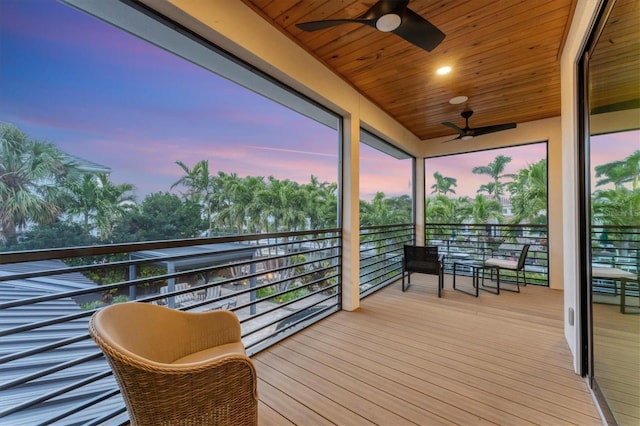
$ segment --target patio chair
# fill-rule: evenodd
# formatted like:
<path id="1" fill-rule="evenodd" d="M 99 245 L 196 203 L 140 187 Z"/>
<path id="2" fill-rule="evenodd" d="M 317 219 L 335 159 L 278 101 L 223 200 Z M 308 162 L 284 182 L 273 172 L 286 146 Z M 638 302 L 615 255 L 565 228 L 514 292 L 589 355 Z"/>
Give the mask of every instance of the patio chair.
<path id="1" fill-rule="evenodd" d="M 239 320 L 233 312 L 221 310 L 198 313 L 186 312 L 146 303 L 129 302 L 107 306 L 93 315 L 89 327 L 91 335 L 103 352 L 112 368 L 125 402 L 132 425 L 142 426 L 173 425 L 257 425 L 257 377 L 253 363 L 247 356 L 241 340 Z"/>
<path id="2" fill-rule="evenodd" d="M 516 275 L 516 290 L 502 289 L 508 291 L 520 292 L 519 283 L 519 276 L 522 272 L 523 280 L 523 285 L 526 286 L 526 275 L 524 270 L 525 262 L 530 246 L 529 244 L 524 244 L 517 260 L 513 260 L 497 258 L 490 258 L 485 261 L 485 265 L 493 266 L 501 269 L 515 271 Z M 500 282 L 498 282 L 498 288 L 500 288 Z"/>
<path id="3" fill-rule="evenodd" d="M 404 292 L 410 285 L 410 277 L 412 272 L 438 276 L 438 297 L 441 297 L 442 289 L 444 285 L 444 266 L 441 258 L 438 252 L 438 247 L 430 246 L 404 245 L 404 254 L 402 262 L 402 291 Z M 405 273 L 407 276 L 407 285 L 405 288 Z"/>

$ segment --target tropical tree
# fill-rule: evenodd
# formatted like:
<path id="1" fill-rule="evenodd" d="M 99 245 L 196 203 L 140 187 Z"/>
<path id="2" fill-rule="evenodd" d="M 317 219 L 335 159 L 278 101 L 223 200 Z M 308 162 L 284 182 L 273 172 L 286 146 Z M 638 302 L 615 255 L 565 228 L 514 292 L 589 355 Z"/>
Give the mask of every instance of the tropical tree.
<path id="1" fill-rule="evenodd" d="M 85 234 L 89 234 L 94 229 L 98 230 L 100 237 L 104 239 L 110 237 L 116 222 L 125 216 L 125 212 L 132 206 L 134 199 L 134 194 L 128 194 L 136 188 L 130 183 L 114 184 L 106 173 L 100 173 L 96 175 L 85 174 L 80 181 L 68 184 L 69 199 L 66 205 L 66 212 L 71 220 L 76 216 L 81 217 Z"/>
<path id="2" fill-rule="evenodd" d="M 471 206 L 469 197 L 461 197 L 454 199 L 443 195 L 439 195 L 434 198 L 429 198 L 425 205 L 425 209 L 426 231 L 428 239 L 437 238 L 439 239 L 451 235 L 456 226 L 462 223 L 471 216 Z"/>
<path id="3" fill-rule="evenodd" d="M 511 195 L 511 203 L 514 216 L 512 220 L 513 223 L 522 223 L 543 224 L 547 223 L 547 166 L 546 159 L 543 159 L 522 169 L 514 176 L 514 180 L 508 184 L 508 189 Z"/>
<path id="4" fill-rule="evenodd" d="M 622 160 L 612 162 L 597 166 L 595 168 L 596 177 L 603 177 L 595 183 L 597 187 L 611 183 L 617 189 L 622 188 L 623 184 L 630 182 L 632 183 L 632 189 L 635 190 L 639 188 L 640 164 L 640 150 L 638 150 Z"/>
<path id="5" fill-rule="evenodd" d="M 287 179 L 282 181 L 270 176 L 264 189 L 258 192 L 256 195 L 262 214 L 262 222 L 266 231 L 269 232 L 269 227 L 274 232 L 284 229 L 290 231 L 296 230 L 304 227 L 306 223 L 306 218 L 304 214 L 305 208 L 305 196 L 300 189 L 300 185 Z"/>
<path id="6" fill-rule="evenodd" d="M 0 127 L 0 240 L 5 242 L 13 240 L 18 230 L 25 227 L 29 223 L 41 224 L 55 222 L 62 212 L 66 193 L 63 189 L 65 184 L 73 182 L 81 176 L 78 166 L 61 151 L 51 144 L 32 140 L 15 126 L 3 124 Z"/>
<path id="7" fill-rule="evenodd" d="M 227 174 L 219 171 L 218 175 L 212 178 L 212 186 L 214 190 L 212 198 L 214 200 L 213 205 L 217 208 L 213 213 L 213 221 L 217 227 L 221 229 L 230 230 L 240 233 L 249 228 L 250 223 L 259 223 L 260 217 L 260 212 L 259 205 L 254 202 L 255 194 L 264 189 L 265 185 L 263 177 L 251 177 L 241 178 L 235 173 Z"/>
<path id="8" fill-rule="evenodd" d="M 618 189 L 601 190 L 595 191 L 592 197 L 592 213 L 594 222 L 604 225 L 621 226 L 640 226 L 640 216 L 639 212 L 640 200 L 640 189 L 632 190 L 623 187 Z"/>
<path id="9" fill-rule="evenodd" d="M 180 186 L 186 188 L 186 192 L 182 193 L 183 199 L 196 203 L 201 205 L 210 230 L 212 229 L 212 221 L 214 208 L 213 204 L 214 200 L 214 190 L 212 177 L 210 177 L 208 160 L 202 160 L 196 163 L 193 168 L 189 168 L 186 164 L 179 160 L 175 162 L 182 170 L 184 174 L 176 182 L 172 184 L 171 189 Z"/>
<path id="10" fill-rule="evenodd" d="M 435 196 L 435 200 L 429 204 L 428 210 L 425 212 L 427 220 L 430 223 L 460 224 L 470 216 L 471 212 L 471 205 L 468 197 L 460 197 L 456 199 L 450 198 L 443 195 Z"/>
<path id="11" fill-rule="evenodd" d="M 488 223 L 490 219 L 497 219 L 500 223 L 503 217 L 502 212 L 502 205 L 498 200 L 486 198 L 483 194 L 477 194 L 470 206 L 471 214 L 474 224 L 484 224 Z"/>
<path id="12" fill-rule="evenodd" d="M 181 200 L 177 195 L 166 192 L 159 192 L 147 195 L 141 204 L 130 211 L 117 227 L 114 233 L 118 241 L 151 241 L 173 239 L 193 238 L 199 236 L 201 232 L 208 228 L 202 217 L 200 205 L 190 200 Z"/>
<path id="13" fill-rule="evenodd" d="M 507 157 L 499 154 L 495 159 L 486 166 L 478 166 L 473 168 L 472 171 L 475 174 L 483 174 L 491 176 L 492 180 L 492 187 L 487 186 L 478 190 L 478 193 L 486 191 L 493 195 L 496 200 L 503 194 L 505 184 L 500 180 L 504 178 L 511 177 L 513 175 L 503 173 L 507 164 L 511 161 L 511 157 Z"/>
<path id="14" fill-rule="evenodd" d="M 310 229 L 332 228 L 337 226 L 338 205 L 337 201 L 337 184 L 325 182 L 320 183 L 316 176 L 311 175 L 310 179 L 310 183 L 303 186 L 306 196 L 306 211 L 305 215 L 308 216 Z"/>
<path id="15" fill-rule="evenodd" d="M 60 221 L 52 224 L 39 224 L 30 229 L 22 234 L 20 240 L 10 245 L 5 246 L 4 248 L 0 247 L 0 250 L 12 251 L 35 250 L 69 247 L 89 246 L 99 242 L 96 238 L 84 232 L 83 227 L 79 224 Z"/>
<path id="16" fill-rule="evenodd" d="M 488 182 L 487 184 L 483 184 L 478 188 L 477 193 L 480 194 L 484 192 L 486 192 L 488 195 L 493 196 L 494 199 L 498 197 L 497 193 L 499 190 L 498 186 L 496 186 L 495 182 L 491 181 L 493 182 Z"/>
<path id="17" fill-rule="evenodd" d="M 433 175 L 435 182 L 431 187 L 432 191 L 431 194 L 441 195 L 445 195 L 449 193 L 455 194 L 455 190 L 451 187 L 457 187 L 457 179 L 450 177 L 446 177 L 436 171 Z"/>
<path id="18" fill-rule="evenodd" d="M 394 223 L 399 224 L 406 224 L 412 222 L 413 202 L 412 198 L 408 195 L 403 195 L 386 198 L 388 199 L 386 201 L 393 213 Z"/>
<path id="19" fill-rule="evenodd" d="M 266 185 L 263 177 L 258 177 L 248 176 L 242 179 L 234 179 L 230 180 L 228 185 L 223 185 L 224 190 L 231 192 L 231 196 L 233 203 L 231 210 L 231 217 L 236 219 L 237 226 L 240 227 L 239 232 L 245 229 L 251 232 L 255 232 L 259 230 L 261 219 L 262 208 L 259 202 L 257 202 L 256 195 L 265 189 Z"/>
<path id="20" fill-rule="evenodd" d="M 409 223 L 411 220 L 411 207 L 406 208 L 406 200 L 407 196 L 395 198 L 386 198 L 384 192 L 377 192 L 371 202 L 361 201 L 360 216 L 361 226 L 377 226 L 393 224 Z"/>

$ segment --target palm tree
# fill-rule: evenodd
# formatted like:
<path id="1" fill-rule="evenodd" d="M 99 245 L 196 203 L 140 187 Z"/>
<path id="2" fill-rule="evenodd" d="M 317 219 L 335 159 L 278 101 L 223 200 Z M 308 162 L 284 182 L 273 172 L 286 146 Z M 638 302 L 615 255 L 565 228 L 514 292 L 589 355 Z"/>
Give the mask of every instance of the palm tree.
<path id="1" fill-rule="evenodd" d="M 514 216 L 512 220 L 513 223 L 521 223 L 523 222 L 543 224 L 547 222 L 546 218 L 547 204 L 547 166 L 546 159 L 542 159 L 525 169 L 521 169 L 514 177 L 514 181 L 508 184 L 508 189 L 511 195 L 511 200 Z"/>
<path id="2" fill-rule="evenodd" d="M 471 204 L 471 213 L 474 224 L 486 224 L 491 219 L 498 219 L 499 223 L 502 219 L 502 205 L 498 200 L 492 199 L 488 199 L 482 194 L 475 195 L 476 196 Z"/>
<path id="3" fill-rule="evenodd" d="M 470 216 L 471 212 L 471 207 L 469 197 L 460 197 L 456 199 L 449 198 L 443 195 L 438 195 L 433 202 L 429 203 L 428 210 L 425 211 L 427 222 L 432 223 L 460 224 Z"/>
<path id="4" fill-rule="evenodd" d="M 637 211 L 640 204 L 640 190 L 630 190 L 623 187 L 619 189 L 599 190 L 594 193 L 592 205 L 593 215 L 594 222 L 600 223 L 604 225 L 623 226 L 640 226 L 640 220 Z"/>
<path id="5" fill-rule="evenodd" d="M 307 199 L 305 209 L 305 214 L 309 220 L 309 225 L 310 229 L 332 228 L 337 226 L 337 216 L 338 212 L 337 201 L 337 184 L 325 182 L 320 183 L 316 176 L 311 174 L 310 183 L 303 186 Z"/>
<path id="6" fill-rule="evenodd" d="M 477 191 L 477 194 L 481 194 L 481 193 L 485 192 L 489 195 L 493 195 L 493 199 L 497 198 L 496 191 L 497 193 L 498 188 L 495 183 L 493 181 L 486 184 L 482 184 Z"/>
<path id="7" fill-rule="evenodd" d="M 433 175 L 435 182 L 431 187 L 432 191 L 431 194 L 441 195 L 445 195 L 450 192 L 450 193 L 455 194 L 455 190 L 451 188 L 457 186 L 457 179 L 450 177 L 446 177 L 436 171 Z"/>
<path id="8" fill-rule="evenodd" d="M 74 183 L 68 186 L 71 197 L 67 205 L 66 212 L 72 216 L 77 215 L 81 217 L 83 230 L 86 235 L 90 235 L 90 223 L 94 210 L 98 209 L 98 187 L 97 180 L 87 173 L 80 182 Z"/>
<path id="9" fill-rule="evenodd" d="M 234 197 L 234 215 L 239 218 L 243 217 L 246 229 L 255 232 L 260 223 L 261 213 L 261 206 L 256 200 L 256 195 L 266 187 L 266 185 L 263 177 L 259 177 L 247 176 L 242 180 Z"/>
<path id="10" fill-rule="evenodd" d="M 461 197 L 454 199 L 443 195 L 439 195 L 430 200 L 425 206 L 425 217 L 427 237 L 429 239 L 435 238 L 441 239 L 452 234 L 453 229 L 470 217 L 471 213 L 471 205 L 468 197 Z"/>
<path id="11" fill-rule="evenodd" d="M 262 221 L 267 232 L 271 223 L 273 224 L 272 232 L 277 232 L 283 228 L 288 231 L 292 231 L 303 227 L 306 223 L 306 218 L 304 214 L 305 208 L 305 196 L 298 183 L 287 180 L 281 181 L 270 175 L 265 188 L 256 194 L 262 210 Z"/>
<path id="12" fill-rule="evenodd" d="M 260 177 L 250 177 L 240 178 L 235 172 L 228 175 L 220 171 L 218 176 L 214 178 L 216 191 L 214 196 L 216 205 L 218 209 L 215 215 L 215 221 L 218 226 L 234 228 L 240 233 L 253 227 L 260 222 L 261 206 L 255 202 L 256 198 L 256 194 L 264 190 L 265 186 L 264 178 Z"/>
<path id="13" fill-rule="evenodd" d="M 512 177 L 513 175 L 503 173 L 506 166 L 511 160 L 511 158 L 499 154 L 488 166 L 478 166 L 473 168 L 472 171 L 475 174 L 485 174 L 491 176 L 493 185 L 492 190 L 494 198 L 497 199 L 502 195 L 505 184 L 501 182 L 501 178 Z M 484 190 L 489 190 L 487 185 L 487 188 L 479 189 L 478 192 L 482 192 Z"/>
<path id="14" fill-rule="evenodd" d="M 183 170 L 184 174 L 180 179 L 171 185 L 171 190 L 177 186 L 182 186 L 186 188 L 187 192 L 182 194 L 183 198 L 188 201 L 194 202 L 202 206 L 206 220 L 209 225 L 209 230 L 212 230 L 213 204 L 212 206 L 214 190 L 207 160 L 202 160 L 196 163 L 193 168 L 189 168 L 186 164 L 179 160 L 174 162 Z"/>
<path id="15" fill-rule="evenodd" d="M 41 224 L 55 222 L 63 211 L 64 197 L 65 193 L 63 189 L 65 184 L 79 179 L 81 175 L 77 164 L 69 160 L 64 153 L 51 144 L 34 141 L 14 126 L 2 124 L 0 128 L 0 241 L 9 241 L 15 237 L 18 229 L 23 228 L 30 222 Z"/>
<path id="16" fill-rule="evenodd" d="M 84 175 L 81 181 L 67 185 L 70 195 L 70 200 L 67 206 L 66 212 L 72 215 L 81 215 L 85 233 L 90 234 L 90 224 L 92 221 L 103 239 L 110 237 L 117 221 L 123 217 L 128 209 L 129 202 L 134 201 L 134 194 L 126 194 L 136 188 L 130 183 L 114 184 L 105 172 L 94 176 L 88 174 Z"/>
<path id="17" fill-rule="evenodd" d="M 361 212 L 361 219 L 360 217 L 361 226 L 376 226 L 385 225 L 393 223 L 392 213 L 387 203 L 384 202 L 385 198 L 385 194 L 382 192 L 377 192 L 370 203 L 365 203 Z"/>
<path id="18" fill-rule="evenodd" d="M 638 150 L 622 160 L 612 162 L 601 165 L 595 167 L 596 177 L 605 177 L 596 182 L 596 186 L 600 186 L 612 183 L 615 188 L 621 188 L 625 182 L 632 182 L 632 189 L 634 190 L 638 189 L 638 185 L 640 173 L 640 150 Z"/>

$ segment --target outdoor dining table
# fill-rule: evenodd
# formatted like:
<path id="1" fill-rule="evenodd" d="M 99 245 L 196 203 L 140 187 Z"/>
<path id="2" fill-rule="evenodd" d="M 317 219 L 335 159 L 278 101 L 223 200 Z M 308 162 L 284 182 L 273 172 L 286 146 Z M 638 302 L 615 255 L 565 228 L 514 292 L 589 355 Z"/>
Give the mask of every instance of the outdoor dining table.
<path id="1" fill-rule="evenodd" d="M 614 281 L 614 295 L 617 295 L 617 287 L 616 282 L 620 280 L 620 312 L 624 314 L 626 313 L 626 287 L 628 281 L 634 281 L 638 284 L 638 277 L 636 274 L 616 268 L 604 267 L 592 267 L 592 278 L 607 279 Z M 640 313 L 639 311 L 634 313 Z"/>

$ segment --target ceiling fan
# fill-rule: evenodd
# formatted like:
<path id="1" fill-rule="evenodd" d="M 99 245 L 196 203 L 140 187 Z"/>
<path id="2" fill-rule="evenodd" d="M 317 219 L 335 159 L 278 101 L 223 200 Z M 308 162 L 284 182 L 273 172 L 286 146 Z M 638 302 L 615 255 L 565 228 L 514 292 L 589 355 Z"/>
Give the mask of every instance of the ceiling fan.
<path id="1" fill-rule="evenodd" d="M 461 128 L 450 122 L 443 122 L 442 124 L 454 129 L 459 133 L 459 137 L 444 142 L 448 142 L 459 139 L 466 140 L 478 136 L 515 128 L 517 127 L 516 123 L 508 123 L 483 127 L 471 128 L 469 127 L 468 120 L 473 114 L 473 110 L 466 110 L 460 113 L 465 120 L 465 127 Z"/>
<path id="2" fill-rule="evenodd" d="M 335 19 L 306 22 L 296 24 L 297 27 L 305 31 L 314 31 L 328 28 L 345 23 L 358 23 L 368 25 L 384 32 L 391 32 L 411 43 L 429 52 L 439 45 L 445 37 L 445 34 L 432 24 L 407 7 L 409 0 L 380 0 L 363 14 L 355 18 Z"/>

